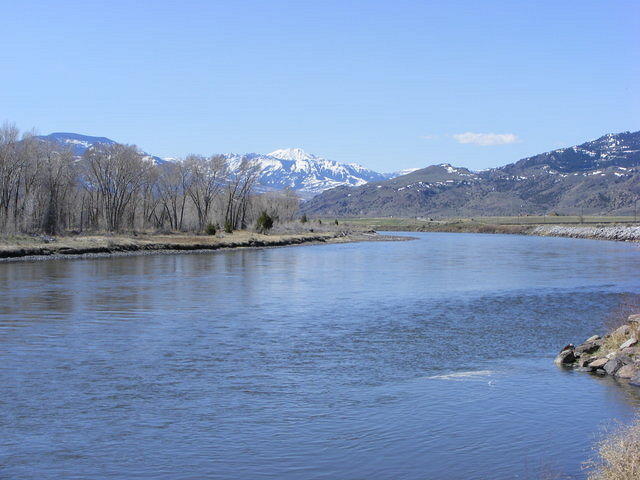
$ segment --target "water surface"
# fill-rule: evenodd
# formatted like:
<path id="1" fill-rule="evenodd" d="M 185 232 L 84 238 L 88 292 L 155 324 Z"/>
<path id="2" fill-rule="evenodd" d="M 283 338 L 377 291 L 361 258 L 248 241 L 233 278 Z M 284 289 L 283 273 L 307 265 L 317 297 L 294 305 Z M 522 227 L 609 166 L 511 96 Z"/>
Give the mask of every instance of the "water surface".
<path id="1" fill-rule="evenodd" d="M 0 264 L 0 478 L 27 479 L 87 478 L 126 479 L 490 479 L 536 478 L 549 471 L 584 478 L 580 463 L 590 457 L 590 447 L 603 425 L 628 420 L 640 402 L 638 391 L 616 385 L 614 381 L 556 369 L 551 362 L 556 351 L 569 341 L 580 341 L 600 330 L 604 319 L 640 291 L 640 245 L 570 239 L 491 235 L 428 233 L 411 242 L 382 242 L 207 253 Z"/>

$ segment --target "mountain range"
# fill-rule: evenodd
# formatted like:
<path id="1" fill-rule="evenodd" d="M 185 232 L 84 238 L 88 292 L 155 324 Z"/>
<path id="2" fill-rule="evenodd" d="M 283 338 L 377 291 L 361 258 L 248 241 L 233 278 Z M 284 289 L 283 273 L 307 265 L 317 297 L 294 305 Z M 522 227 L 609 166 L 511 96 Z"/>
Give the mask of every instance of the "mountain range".
<path id="1" fill-rule="evenodd" d="M 302 205 L 303 212 L 309 215 L 338 217 L 353 216 L 436 216 L 445 217 L 563 213 L 633 213 L 640 194 L 640 132 L 624 132 L 617 134 L 608 134 L 580 145 L 556 150 L 526 158 L 505 166 L 477 172 L 447 164 L 434 165 L 388 180 L 371 182 L 357 187 L 338 187 L 321 193 Z"/>
<path id="2" fill-rule="evenodd" d="M 251 153 L 247 154 L 224 154 L 232 168 L 237 167 L 243 157 L 247 157 L 257 162 L 262 170 L 258 183 L 258 189 L 262 191 L 281 190 L 287 188 L 294 190 L 304 199 L 308 199 L 325 190 L 341 186 L 360 186 L 368 182 L 385 180 L 408 172 L 379 173 L 354 163 L 341 163 L 308 153 L 299 148 L 278 149 L 268 154 Z M 75 156 L 80 156 L 93 145 L 98 143 L 115 144 L 114 140 L 107 138 L 70 133 L 56 132 L 39 138 L 70 148 Z M 159 165 L 174 159 L 166 159 L 143 152 L 145 156 Z"/>
<path id="3" fill-rule="evenodd" d="M 301 208 L 306 215 L 339 217 L 358 216 L 464 216 L 560 213 L 632 213 L 640 194 L 640 131 L 605 135 L 595 140 L 571 147 L 558 149 L 523 159 L 508 165 L 477 172 L 443 163 L 405 172 L 379 173 L 354 163 L 341 163 L 308 153 L 299 148 L 281 149 L 265 154 L 224 154 L 234 169 L 244 155 L 257 162 L 262 169 L 258 184 L 259 191 L 293 189 L 305 200 Z M 109 138 L 88 136 L 74 133 L 54 133 L 40 138 L 71 148 L 77 157 L 96 143 L 117 143 Z M 159 165 L 174 160 L 143 153 L 146 157 Z"/>

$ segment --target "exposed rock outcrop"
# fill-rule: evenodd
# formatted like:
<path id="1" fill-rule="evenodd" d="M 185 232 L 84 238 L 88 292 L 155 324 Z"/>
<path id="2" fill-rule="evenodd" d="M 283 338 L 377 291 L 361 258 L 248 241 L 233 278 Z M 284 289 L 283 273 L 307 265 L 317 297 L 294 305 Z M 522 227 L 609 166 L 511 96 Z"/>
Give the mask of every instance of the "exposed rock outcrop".
<path id="1" fill-rule="evenodd" d="M 617 328 L 613 332 L 602 337 L 595 335 L 589 338 L 583 343 L 577 346 L 570 344 L 564 347 L 555 358 L 556 365 L 575 369 L 600 375 L 608 375 L 628 381 L 631 385 L 640 386 L 640 347 L 637 342 L 640 337 L 640 315 L 630 315 L 626 323 Z"/>

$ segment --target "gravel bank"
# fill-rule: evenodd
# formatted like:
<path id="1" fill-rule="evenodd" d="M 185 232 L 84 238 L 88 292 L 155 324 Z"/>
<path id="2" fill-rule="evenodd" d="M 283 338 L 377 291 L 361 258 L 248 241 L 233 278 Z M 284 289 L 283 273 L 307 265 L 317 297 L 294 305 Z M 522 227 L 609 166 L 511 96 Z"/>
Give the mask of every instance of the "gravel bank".
<path id="1" fill-rule="evenodd" d="M 533 228 L 529 233 L 533 235 L 594 239 L 637 242 L 640 241 L 640 226 L 617 225 L 607 226 L 573 226 L 551 225 L 540 225 Z"/>

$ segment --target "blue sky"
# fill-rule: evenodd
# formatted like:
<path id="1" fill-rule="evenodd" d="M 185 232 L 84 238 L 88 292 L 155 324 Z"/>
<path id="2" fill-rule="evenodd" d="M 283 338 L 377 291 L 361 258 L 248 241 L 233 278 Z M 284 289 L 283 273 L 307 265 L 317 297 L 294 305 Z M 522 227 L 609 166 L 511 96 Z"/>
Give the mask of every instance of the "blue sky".
<path id="1" fill-rule="evenodd" d="M 640 1 L 569 1 L 259 1 L 26 1 L 4 3 L 0 33 L 0 119 L 14 122 L 22 129 L 36 128 L 39 133 L 66 131 L 109 137 L 163 156 L 221 152 L 268 152 L 278 148 L 297 147 L 338 161 L 357 162 L 381 172 L 445 162 L 477 169 L 501 165 L 532 154 L 593 139 L 605 133 L 640 129 Z"/>

